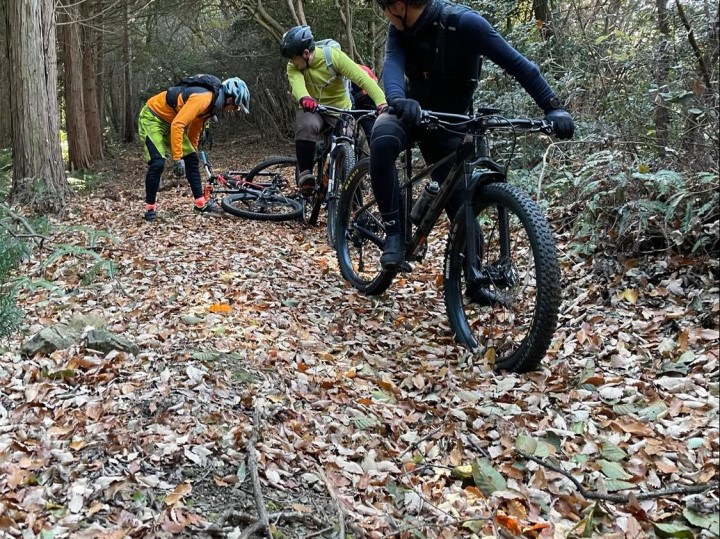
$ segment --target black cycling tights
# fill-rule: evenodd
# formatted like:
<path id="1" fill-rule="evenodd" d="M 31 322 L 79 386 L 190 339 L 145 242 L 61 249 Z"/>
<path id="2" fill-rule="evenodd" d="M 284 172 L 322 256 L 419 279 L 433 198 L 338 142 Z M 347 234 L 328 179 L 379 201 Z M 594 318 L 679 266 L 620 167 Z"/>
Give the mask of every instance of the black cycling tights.
<path id="1" fill-rule="evenodd" d="M 448 155 L 458 147 L 463 138 L 436 131 L 434 132 L 406 127 L 396 116 L 385 113 L 376 120 L 372 133 L 370 148 L 370 171 L 373 190 L 388 233 L 399 232 L 399 185 L 395 166 L 398 155 L 405 149 L 407 139 L 417 141 L 425 162 L 429 165 Z M 452 166 L 449 162 L 435 170 L 432 175 L 433 179 L 442 184 Z M 461 201 L 457 196 L 452 199 L 447 210 L 450 219 L 454 216 Z"/>

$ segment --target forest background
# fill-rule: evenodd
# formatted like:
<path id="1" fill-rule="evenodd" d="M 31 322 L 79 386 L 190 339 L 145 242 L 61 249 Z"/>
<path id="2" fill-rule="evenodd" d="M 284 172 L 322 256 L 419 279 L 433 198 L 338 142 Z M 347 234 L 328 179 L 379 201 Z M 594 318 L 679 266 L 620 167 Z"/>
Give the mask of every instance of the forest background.
<path id="1" fill-rule="evenodd" d="M 448 468 L 474 463 L 459 495 L 447 477 L 413 476 L 407 464 L 380 462 L 381 451 L 329 458 L 338 475 L 290 478 L 302 465 L 278 461 L 272 450 L 286 443 L 266 433 L 263 459 L 266 489 L 324 483 L 341 516 L 361 525 L 355 536 L 433 536 L 498 532 L 535 536 L 548 530 L 545 520 L 566 534 L 683 537 L 717 532 L 717 487 L 704 498 L 639 506 L 632 499 L 619 520 L 607 509 L 615 490 L 661 488 L 681 479 L 694 485 L 716 479 L 718 455 L 717 394 L 719 207 L 718 150 L 720 20 L 717 3 L 706 0 L 505 0 L 468 2 L 539 68 L 575 118 L 577 134 L 571 142 L 523 139 L 513 157 L 512 180 L 538 196 L 559 239 L 567 288 L 560 330 L 549 354 L 549 371 L 538 377 L 489 378 L 487 372 L 471 383 L 442 368 L 441 392 L 461 388 L 449 413 L 430 390 L 438 356 L 462 354 L 429 323 L 412 329 L 425 343 L 408 348 L 430 358 L 428 370 L 406 374 L 382 363 L 372 338 L 350 355 L 333 340 L 321 341 L 314 360 L 273 352 L 290 374 L 262 384 L 238 367 L 212 368 L 208 364 L 238 359 L 233 354 L 193 353 L 189 318 L 167 328 L 156 318 L 137 328 L 160 351 L 120 367 L 113 351 L 103 364 L 62 354 L 20 359 L 19 347 L 35 330 L 96 306 L 134 291 L 151 302 L 145 278 L 162 254 L 126 253 L 147 239 L 136 210 L 144 172 L 135 120 L 145 99 L 192 72 L 242 77 L 251 89 L 251 115 L 225 114 L 212 129 L 227 165 L 250 165 L 270 155 L 291 152 L 294 111 L 278 46 L 283 31 L 298 23 L 310 23 L 317 38 L 334 37 L 356 61 L 372 66 L 381 77 L 386 22 L 375 6 L 350 0 L 175 1 L 171 0 L 1 0 L 0 9 L 0 229 L 0 338 L 4 338 L 0 366 L 0 470 L 0 529 L 73 530 L 79 514 L 101 537 L 114 530 L 140 537 L 150 532 L 196 534 L 198 529 L 226 532 L 241 521 L 217 514 L 232 503 L 219 494 L 244 481 L 246 462 L 224 444 L 242 445 L 252 434 L 232 428 L 203 446 L 184 446 L 185 463 L 202 468 L 180 478 L 164 458 L 177 457 L 177 432 L 158 442 L 157 424 L 175 404 L 149 397 L 147 436 L 164 452 L 162 458 L 143 445 L 143 482 L 137 483 L 135 462 L 120 465 L 107 455 L 128 441 L 99 444 L 107 463 L 90 474 L 77 463 L 95 463 L 97 442 L 77 441 L 82 424 L 84 437 L 114 413 L 101 405 L 109 394 L 134 414 L 143 371 L 154 372 L 163 391 L 181 391 L 183 405 L 200 384 L 243 384 L 240 400 L 225 393 L 208 414 L 252 423 L 251 394 L 275 402 L 277 387 L 296 375 L 305 381 L 334 356 L 342 383 L 316 378 L 336 405 L 350 398 L 395 410 L 404 399 L 428 400 L 438 417 L 421 427 L 416 413 L 395 417 L 383 435 L 400 448 L 393 454 L 441 462 Z M 321 312 L 348 309 L 348 318 L 368 316 L 376 338 L 407 349 L 402 325 L 429 308 L 404 288 L 401 294 L 417 313 L 351 296 L 335 283 Z M 590 440 L 614 429 L 617 433 L 594 446 L 603 458 L 564 463 L 601 490 L 584 500 L 562 473 L 531 465 L 532 480 L 520 479 L 512 444 L 544 459 L 548 454 L 571 459 L 575 429 Z M 539 115 L 535 105 L 513 79 L 486 61 L 475 103 L 499 107 L 506 116 Z M 91 391 L 104 397 L 82 403 L 83 419 L 36 436 L 56 436 L 52 459 L 27 439 L 50 413 L 59 422 L 64 394 Z M 279 227 L 308 257 L 321 256 L 324 279 L 309 282 L 322 289 L 337 271 L 317 237 Z M 188 236 L 184 227 L 162 237 L 170 254 L 188 262 L 186 278 L 209 285 L 193 246 L 174 251 Z M 516 500 L 503 488 L 515 481 L 552 492 L 553 510 L 526 492 Z M 364 394 L 357 356 L 378 368 L 379 393 Z M 576 398 L 579 390 L 586 415 L 571 424 L 561 393 Z M 337 419 L 365 433 L 374 430 L 374 414 Z M 251 337 L 242 326 L 239 331 L 257 349 L 292 332 Z M 500 400 L 505 415 L 478 405 L 476 390 Z M 315 300 L 318 291 L 302 283 L 292 291 L 301 302 Z M 213 496 L 226 504 L 192 512 L 189 484 L 199 508 Z M 649 351 L 629 367 L 627 342 Z M 211 448 L 231 470 L 223 475 L 209 464 Z M 433 291 L 435 276 L 413 276 L 397 285 L 408 288 L 415 277 Z M 242 283 L 263 272 L 247 258 Z M 466 511 L 481 499 L 490 509 L 481 518 Z M 227 238 L 204 229 L 196 233 L 216 245 Z M 283 248 L 267 244 L 255 253 L 258 261 Z M 134 304 L 130 316 L 151 318 L 151 308 Z M 238 267 L 219 275 L 237 288 Z M 121 229 L 133 239 L 119 245 L 109 239 Z M 196 362 L 174 376 L 178 356 Z M 282 296 L 275 308 L 295 308 L 298 300 Z M 461 513 L 447 528 L 448 510 L 441 498 Z M 393 328 L 375 321 L 378 312 L 395 321 Z M 293 430 L 300 415 L 277 419 Z M 328 420 L 346 413 L 332 406 L 325 410 Z M 126 367 L 137 374 L 113 386 Z M 537 426 L 547 419 L 557 428 L 548 434 Z M 266 236 L 254 224 L 246 225 L 262 242 Z M 318 336 L 297 336 L 296 348 Z M 581 322 L 578 308 L 593 318 Z M 516 401 L 524 413 L 508 411 Z"/>

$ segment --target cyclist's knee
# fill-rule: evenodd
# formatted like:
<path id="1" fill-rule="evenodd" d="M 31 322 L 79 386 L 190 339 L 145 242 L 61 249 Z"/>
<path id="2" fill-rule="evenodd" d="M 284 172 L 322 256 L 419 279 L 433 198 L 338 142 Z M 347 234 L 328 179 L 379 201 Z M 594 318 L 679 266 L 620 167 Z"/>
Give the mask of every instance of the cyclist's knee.
<path id="1" fill-rule="evenodd" d="M 193 152 L 187 155 L 183 156 L 183 159 L 185 162 L 186 167 L 199 167 L 199 160 L 197 154 Z"/>
<path id="2" fill-rule="evenodd" d="M 153 172 L 162 173 L 165 165 L 165 159 L 161 158 L 153 158 L 148 161 L 148 166 L 149 170 Z"/>

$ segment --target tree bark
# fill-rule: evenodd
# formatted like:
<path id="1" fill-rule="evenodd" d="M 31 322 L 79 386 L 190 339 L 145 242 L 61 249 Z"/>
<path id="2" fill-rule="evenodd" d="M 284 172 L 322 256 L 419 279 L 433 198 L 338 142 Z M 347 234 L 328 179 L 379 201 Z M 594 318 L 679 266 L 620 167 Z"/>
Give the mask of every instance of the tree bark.
<path id="1" fill-rule="evenodd" d="M 15 203 L 28 204 L 35 210 L 43 213 L 59 211 L 72 193 L 64 171 L 59 136 L 59 127 L 57 97 L 57 68 L 55 6 L 54 0 L 7 0 L 5 35 L 22 36 L 22 39 L 8 39 L 10 94 L 10 112 L 13 129 L 13 181 L 10 199 Z"/>
<path id="2" fill-rule="evenodd" d="M 122 47 L 123 73 L 123 121 L 122 136 L 124 141 L 129 142 L 136 141 L 134 96 L 131 72 L 131 60 L 129 30 L 129 7 L 126 2 L 124 6 L 123 37 Z"/>
<path id="3" fill-rule="evenodd" d="M 101 123 L 97 74 L 97 60 L 99 53 L 99 33 L 95 29 L 96 22 L 95 17 L 98 12 L 98 5 L 96 0 L 87 0 L 81 4 L 83 19 L 88 22 L 82 27 L 82 72 L 84 107 L 84 116 L 88 141 L 88 146 L 90 157 L 94 162 L 103 160 L 103 136 Z"/>
<path id="4" fill-rule="evenodd" d="M 9 103 L 9 87 L 8 83 L 10 74 L 9 69 L 8 51 L 9 41 L 7 37 L 10 33 L 2 32 L 3 36 L 0 36 L 0 103 Z M 11 132 L 11 123 L 9 114 L 0 114 L 0 148 L 5 148 L 10 147 L 12 143 Z M 6 12 L 6 0 L 0 1 L 0 27 L 5 28 Z"/>
<path id="5" fill-rule="evenodd" d="M 549 0 L 534 0 L 533 7 L 536 23 L 540 32 L 542 39 L 546 40 L 552 37 L 554 33 L 552 26 L 552 13 L 549 4 Z"/>
<path id="6" fill-rule="evenodd" d="M 70 170 L 81 170 L 90 168 L 92 159 L 89 149 L 88 135 L 84 118 L 85 114 L 83 76 L 83 62 L 80 39 L 79 15 L 77 3 L 63 7 L 65 14 L 61 20 L 60 30 L 63 54 L 65 93 L 65 114 L 67 133 L 69 164 Z"/>
<path id="7" fill-rule="evenodd" d="M 655 100 L 655 113 L 654 117 L 655 127 L 656 151 L 660 157 L 664 157 L 669 140 L 669 110 L 665 101 L 661 95 L 662 90 L 667 90 L 670 71 L 670 60 L 669 47 L 670 39 L 669 16 L 665 0 L 656 0 L 657 18 L 657 27 L 660 34 L 660 39 L 657 46 L 655 79 L 657 86 L 657 94 Z"/>

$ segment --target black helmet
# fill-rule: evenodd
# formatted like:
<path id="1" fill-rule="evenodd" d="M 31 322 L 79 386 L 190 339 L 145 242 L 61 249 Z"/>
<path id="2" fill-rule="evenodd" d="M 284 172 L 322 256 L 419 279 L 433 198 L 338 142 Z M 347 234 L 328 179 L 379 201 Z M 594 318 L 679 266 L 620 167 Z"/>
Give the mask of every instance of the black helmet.
<path id="1" fill-rule="evenodd" d="M 281 42 L 281 53 L 284 58 L 300 57 L 305 49 L 312 51 L 315 49 L 315 42 L 310 27 L 306 25 L 293 27 L 283 35 Z"/>

